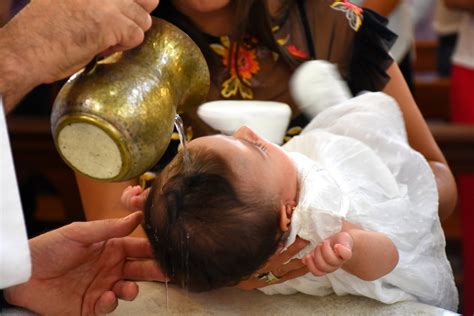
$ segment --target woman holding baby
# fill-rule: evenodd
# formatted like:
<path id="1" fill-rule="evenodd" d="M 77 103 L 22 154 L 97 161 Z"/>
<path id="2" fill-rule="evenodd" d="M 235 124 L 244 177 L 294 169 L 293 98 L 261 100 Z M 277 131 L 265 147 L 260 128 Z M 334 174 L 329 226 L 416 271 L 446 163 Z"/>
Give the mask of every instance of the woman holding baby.
<path id="1" fill-rule="evenodd" d="M 384 19 L 371 10 L 359 8 L 348 1 L 320 0 L 282 0 L 276 1 L 254 0 L 219 0 L 209 1 L 187 0 L 162 0 L 154 13 L 178 26 L 190 35 L 200 47 L 208 62 L 211 72 L 211 87 L 208 97 L 208 101 L 221 99 L 278 101 L 290 104 L 293 114 L 287 137 L 294 136 L 309 122 L 309 118 L 299 110 L 290 94 L 288 82 L 295 69 L 304 62 L 313 59 L 325 60 L 337 65 L 338 71 L 355 96 L 362 91 L 382 91 L 393 97 L 400 107 L 406 127 L 409 144 L 424 156 L 435 176 L 439 199 L 439 215 L 441 219 L 448 217 L 455 207 L 457 196 L 454 179 L 445 159 L 429 130 L 409 90 L 397 65 L 387 53 L 397 37 L 386 28 Z M 123 191 L 135 182 L 104 184 L 78 175 L 77 177 L 87 218 L 91 219 L 118 217 L 130 212 L 120 199 Z M 266 272 L 271 272 L 282 282 L 306 273 L 305 266 L 300 260 L 287 265 L 282 265 L 306 245 L 305 241 L 298 240 L 285 252 L 275 256 L 265 265 Z M 217 133 L 192 113 L 187 113 L 185 119 L 195 137 Z M 268 279 L 253 279 L 240 285 L 245 289 L 266 286 Z M 134 234 L 143 234 L 142 230 Z"/>

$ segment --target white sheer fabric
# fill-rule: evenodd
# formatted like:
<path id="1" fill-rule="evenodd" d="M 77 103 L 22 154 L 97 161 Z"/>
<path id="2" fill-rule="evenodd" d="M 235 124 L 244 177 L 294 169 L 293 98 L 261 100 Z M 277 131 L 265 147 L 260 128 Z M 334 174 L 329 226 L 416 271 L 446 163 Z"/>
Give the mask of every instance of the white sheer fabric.
<path id="1" fill-rule="evenodd" d="M 409 146 L 401 113 L 395 101 L 384 93 L 367 93 L 325 110 L 313 119 L 300 136 L 294 138 L 284 146 L 293 159 L 299 171 L 300 193 L 298 205 L 293 214 L 288 245 L 292 243 L 297 235 L 311 242 L 311 247 L 307 247 L 297 257 L 301 257 L 330 235 L 340 231 L 341 219 L 345 219 L 368 230 L 383 232 L 391 238 L 398 248 L 400 259 L 395 270 L 380 279 L 370 282 L 364 281 L 340 269 L 323 277 L 316 277 L 311 274 L 262 289 L 267 294 L 286 294 L 301 292 L 313 295 L 326 295 L 333 292 L 339 295 L 350 294 L 366 296 L 387 303 L 393 303 L 406 300 L 415 300 L 447 309 L 456 310 L 458 303 L 458 296 L 454 283 L 452 271 L 445 254 L 445 241 L 438 215 L 438 199 L 436 183 L 432 172 L 424 157 Z"/>

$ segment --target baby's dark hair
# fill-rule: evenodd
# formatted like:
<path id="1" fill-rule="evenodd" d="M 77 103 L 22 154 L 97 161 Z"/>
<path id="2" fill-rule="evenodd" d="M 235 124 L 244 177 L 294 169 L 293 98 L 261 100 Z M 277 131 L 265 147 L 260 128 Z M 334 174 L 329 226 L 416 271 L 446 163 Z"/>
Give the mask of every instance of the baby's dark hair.
<path id="1" fill-rule="evenodd" d="M 264 264 L 271 255 L 276 251 L 280 234 L 278 204 L 271 199 L 234 188 L 235 175 L 223 158 L 211 150 L 201 149 L 190 150 L 187 159 L 181 151 L 156 179 L 148 196 L 145 207 L 145 221 L 144 228 L 153 248 L 154 254 L 160 266 L 169 279 L 192 291 L 205 291 L 226 286 L 231 286 L 248 277 Z"/>

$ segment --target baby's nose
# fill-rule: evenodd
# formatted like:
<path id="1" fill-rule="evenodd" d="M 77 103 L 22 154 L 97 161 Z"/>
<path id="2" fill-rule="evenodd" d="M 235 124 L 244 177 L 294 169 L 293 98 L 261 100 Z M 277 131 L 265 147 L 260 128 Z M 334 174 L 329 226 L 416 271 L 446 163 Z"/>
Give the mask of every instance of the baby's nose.
<path id="1" fill-rule="evenodd" d="M 246 126 L 242 126 L 236 130 L 233 135 L 236 138 L 240 138 L 247 139 L 248 133 L 249 135 L 250 129 Z"/>

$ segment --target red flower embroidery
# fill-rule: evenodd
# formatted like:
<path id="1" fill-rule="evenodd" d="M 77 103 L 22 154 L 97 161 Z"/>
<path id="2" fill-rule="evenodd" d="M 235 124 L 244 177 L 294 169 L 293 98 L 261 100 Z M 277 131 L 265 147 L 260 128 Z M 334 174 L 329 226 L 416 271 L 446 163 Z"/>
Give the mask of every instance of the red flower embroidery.
<path id="1" fill-rule="evenodd" d="M 228 37 L 220 37 L 221 44 L 211 44 L 210 46 L 213 51 L 222 57 L 222 64 L 230 69 L 230 78 L 223 83 L 221 93 L 226 99 L 239 93 L 242 98 L 247 99 L 253 99 L 253 93 L 250 87 L 251 86 L 250 79 L 260 71 L 260 66 L 257 60 L 256 53 L 256 48 L 248 47 L 245 45 L 239 47 L 237 62 L 237 68 L 235 64 L 236 60 L 235 59 L 237 49 L 237 45 L 231 42 Z M 253 38 L 249 41 L 255 45 L 257 40 Z M 231 65 L 229 66 L 229 59 Z"/>
<path id="2" fill-rule="evenodd" d="M 287 48 L 289 53 L 295 57 L 303 59 L 308 59 L 309 57 L 307 53 L 306 52 L 299 49 L 293 44 L 290 45 L 289 44 Z"/>

